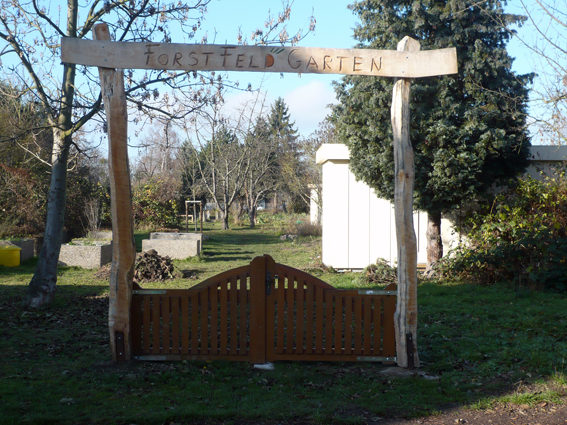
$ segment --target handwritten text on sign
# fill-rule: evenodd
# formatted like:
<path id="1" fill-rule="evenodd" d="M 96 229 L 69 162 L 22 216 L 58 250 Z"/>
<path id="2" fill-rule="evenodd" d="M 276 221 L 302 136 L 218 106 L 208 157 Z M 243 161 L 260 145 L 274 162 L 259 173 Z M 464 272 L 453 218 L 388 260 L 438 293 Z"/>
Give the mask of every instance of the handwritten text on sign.
<path id="1" fill-rule="evenodd" d="M 62 62 L 110 68 L 131 69 L 194 70 L 212 70 L 301 73 L 353 74 L 413 78 L 457 73 L 456 52 L 455 48 L 412 52 L 402 52 L 386 50 L 356 49 L 334 49 L 299 47 L 241 46 L 223 45 L 123 42 L 93 41 L 70 38 L 62 38 Z"/>

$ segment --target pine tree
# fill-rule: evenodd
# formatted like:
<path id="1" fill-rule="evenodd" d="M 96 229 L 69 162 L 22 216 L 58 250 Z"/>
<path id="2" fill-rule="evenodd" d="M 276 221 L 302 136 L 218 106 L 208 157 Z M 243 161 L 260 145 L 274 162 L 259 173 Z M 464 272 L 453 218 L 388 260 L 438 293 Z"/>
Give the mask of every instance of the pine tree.
<path id="1" fill-rule="evenodd" d="M 289 209 L 293 212 L 301 212 L 307 209 L 307 205 L 303 200 L 307 188 L 303 187 L 298 176 L 301 175 L 304 164 L 301 151 L 298 140 L 299 137 L 295 125 L 291 120 L 288 107 L 282 98 L 278 98 L 272 106 L 268 120 L 269 127 L 276 146 L 276 159 L 279 184 L 276 189 L 274 202 L 276 209 L 279 202 L 277 197 L 282 196 L 284 208 Z"/>
<path id="2" fill-rule="evenodd" d="M 504 184 L 526 168 L 530 142 L 525 124 L 526 104 L 528 97 L 527 84 L 531 83 L 534 74 L 516 75 L 511 69 L 513 60 L 505 49 L 511 33 L 499 24 L 503 22 L 508 26 L 522 22 L 524 17 L 504 14 L 501 1 L 451 0 L 363 0 L 349 6 L 362 22 L 355 30 L 355 37 L 360 43 L 359 48 L 395 50 L 398 41 L 407 35 L 418 40 L 422 50 L 456 47 L 459 69 L 458 75 L 417 79 L 412 82 L 410 135 L 415 154 L 415 208 L 428 212 L 428 266 L 443 255 L 440 234 L 441 214 L 480 197 L 496 184 Z M 351 153 L 351 168 L 356 177 L 373 187 L 379 196 L 392 200 L 394 193 L 394 164 L 390 115 L 393 79 L 359 76 L 348 76 L 334 86 L 341 104 L 334 108 L 334 119 L 341 137 L 348 145 Z"/>

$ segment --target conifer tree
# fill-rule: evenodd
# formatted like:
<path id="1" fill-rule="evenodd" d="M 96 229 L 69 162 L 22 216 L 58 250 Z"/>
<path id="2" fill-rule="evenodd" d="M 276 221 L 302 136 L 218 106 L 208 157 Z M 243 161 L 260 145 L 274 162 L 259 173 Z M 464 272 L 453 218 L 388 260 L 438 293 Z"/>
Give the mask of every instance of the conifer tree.
<path id="1" fill-rule="evenodd" d="M 282 98 L 278 98 L 272 106 L 268 118 L 268 123 L 276 148 L 276 158 L 278 178 L 278 184 L 276 189 L 274 202 L 276 209 L 279 202 L 277 197 L 282 196 L 284 208 L 289 209 L 293 212 L 299 212 L 306 209 L 307 205 L 303 200 L 306 190 L 298 177 L 302 174 L 304 165 L 301 150 L 298 139 L 299 137 L 295 124 L 291 119 L 288 107 Z"/>
<path id="2" fill-rule="evenodd" d="M 428 266 L 443 256 L 440 234 L 441 214 L 480 197 L 496 184 L 503 184 L 526 169 L 530 143 L 525 124 L 526 104 L 528 97 L 527 87 L 534 75 L 516 75 L 511 69 L 513 60 L 505 50 L 511 32 L 501 26 L 502 21 L 508 26 L 522 22 L 524 17 L 503 13 L 503 2 L 492 0 L 361 0 L 349 6 L 361 21 L 353 33 L 361 48 L 395 50 L 398 42 L 406 35 L 419 40 L 422 50 L 457 47 L 459 73 L 455 75 L 417 79 L 412 82 L 410 135 L 415 154 L 415 208 L 428 212 Z M 334 108 L 334 119 L 341 138 L 348 144 L 351 156 L 351 168 L 357 178 L 369 184 L 379 196 L 392 200 L 394 195 L 394 164 L 390 113 L 393 79 L 362 76 L 347 76 L 334 87 L 341 103 Z"/>

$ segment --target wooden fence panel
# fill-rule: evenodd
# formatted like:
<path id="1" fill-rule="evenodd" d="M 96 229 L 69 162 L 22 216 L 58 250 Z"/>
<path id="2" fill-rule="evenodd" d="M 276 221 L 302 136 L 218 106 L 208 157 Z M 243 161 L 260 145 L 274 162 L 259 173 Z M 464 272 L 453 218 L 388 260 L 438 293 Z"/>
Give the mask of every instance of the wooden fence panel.
<path id="1" fill-rule="evenodd" d="M 256 258 L 251 265 L 225 272 L 187 290 L 134 290 L 132 300 L 132 343 L 134 358 L 150 360 L 211 359 L 228 359 L 258 362 L 281 360 L 350 361 L 363 360 L 394 361 L 395 341 L 393 316 L 396 306 L 395 285 L 391 285 L 383 291 L 338 290 L 315 277 L 290 267 L 274 263 L 270 256 Z"/>

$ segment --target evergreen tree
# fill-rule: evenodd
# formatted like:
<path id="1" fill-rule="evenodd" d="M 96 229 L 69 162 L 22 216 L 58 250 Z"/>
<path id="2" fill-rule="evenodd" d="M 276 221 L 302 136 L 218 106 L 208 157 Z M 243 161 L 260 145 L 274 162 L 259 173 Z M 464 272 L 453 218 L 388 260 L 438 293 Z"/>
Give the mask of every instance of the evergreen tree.
<path id="1" fill-rule="evenodd" d="M 511 70 L 512 60 L 505 49 L 511 33 L 501 26 L 502 21 L 508 26 L 522 22 L 523 17 L 503 13 L 501 1 L 451 0 L 363 0 L 349 6 L 362 22 L 355 28 L 355 38 L 361 43 L 356 47 L 395 50 L 400 39 L 407 35 L 418 40 L 423 50 L 457 47 L 459 74 L 414 80 L 412 84 L 410 137 L 415 153 L 415 207 L 428 213 L 428 265 L 442 257 L 440 230 L 441 214 L 485 194 L 494 184 L 502 184 L 526 169 L 530 143 L 525 124 L 526 103 L 528 96 L 527 87 L 534 75 L 517 75 Z M 390 113 L 393 79 L 362 76 L 348 76 L 335 86 L 340 103 L 334 110 L 334 118 L 341 137 L 348 144 L 351 155 L 351 168 L 356 177 L 373 187 L 379 196 L 392 200 L 394 195 L 394 164 Z"/>
<path id="2" fill-rule="evenodd" d="M 301 149 L 298 140 L 297 129 L 294 128 L 295 124 L 291 119 L 288 108 L 285 102 L 282 98 L 278 98 L 272 106 L 268 119 L 268 123 L 276 148 L 276 158 L 278 177 L 278 184 L 276 189 L 274 202 L 276 209 L 280 201 L 278 198 L 281 196 L 285 210 L 290 210 L 293 212 L 301 212 L 306 210 L 307 205 L 303 201 L 304 195 L 307 188 L 303 187 L 298 177 L 302 174 L 304 166 Z"/>

